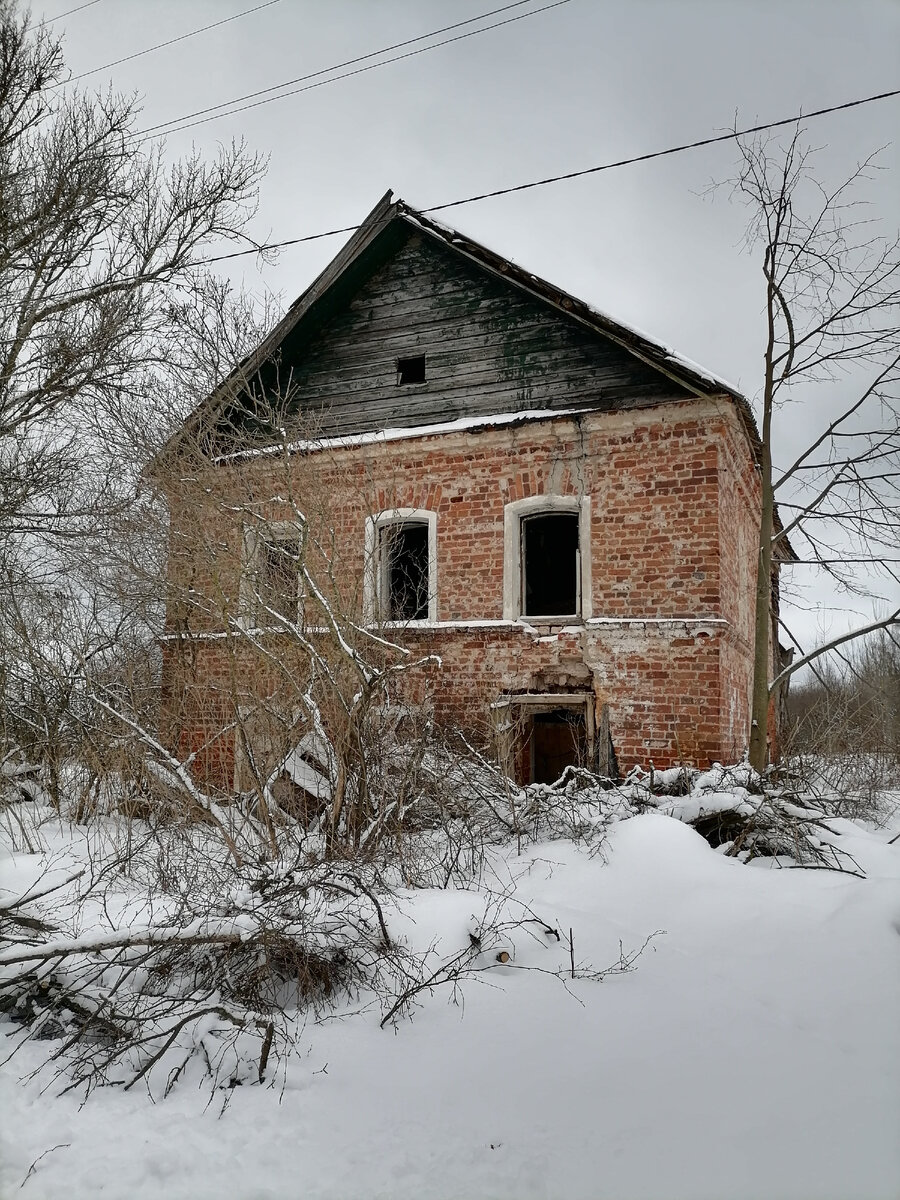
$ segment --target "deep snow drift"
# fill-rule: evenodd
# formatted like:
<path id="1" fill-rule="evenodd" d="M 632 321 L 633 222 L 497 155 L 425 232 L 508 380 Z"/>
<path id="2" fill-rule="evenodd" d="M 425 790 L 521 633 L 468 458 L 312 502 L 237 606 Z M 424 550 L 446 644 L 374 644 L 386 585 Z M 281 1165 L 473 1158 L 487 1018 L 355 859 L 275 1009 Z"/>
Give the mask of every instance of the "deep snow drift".
<path id="1" fill-rule="evenodd" d="M 900 1193 L 900 842 L 888 846 L 889 834 L 844 820 L 830 822 L 868 877 L 781 868 L 764 858 L 746 866 L 713 850 L 693 829 L 665 814 L 650 812 L 614 824 L 599 855 L 562 841 L 490 850 L 485 884 L 526 905 L 565 936 L 559 941 L 537 925 L 511 932 L 506 965 L 492 952 L 469 979 L 419 994 L 412 1016 L 380 1028 L 381 1009 L 341 1000 L 333 1018 L 300 1028 L 296 1051 L 266 1084 L 210 1092 L 209 1081 L 190 1071 L 167 1098 L 153 1103 L 141 1089 L 98 1088 L 85 1103 L 46 1076 L 26 1077 L 52 1051 L 52 1041 L 27 1043 L 0 1071 L 3 1154 L 0 1194 L 35 1200 L 158 1200 L 363 1198 L 544 1197 L 674 1200 L 883 1200 Z M 402 891 L 384 910 L 392 937 L 446 962 L 461 950 L 484 915 L 486 892 L 474 887 Z M 66 824 L 42 825 L 45 852 L 8 854 L 0 862 L 0 902 L 42 876 L 50 856 L 60 872 L 85 852 Z M 569 929 L 576 963 L 603 969 L 654 936 L 628 972 L 597 981 L 561 978 L 570 966 Z M 13 1025 L 0 1021 L 2 1044 L 12 1043 Z"/>

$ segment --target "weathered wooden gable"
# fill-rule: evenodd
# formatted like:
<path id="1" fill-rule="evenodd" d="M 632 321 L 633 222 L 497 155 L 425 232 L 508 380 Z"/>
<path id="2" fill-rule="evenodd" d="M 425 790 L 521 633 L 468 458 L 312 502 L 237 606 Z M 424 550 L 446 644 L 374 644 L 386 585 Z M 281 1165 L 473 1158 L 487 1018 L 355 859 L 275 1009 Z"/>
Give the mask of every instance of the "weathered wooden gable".
<path id="1" fill-rule="evenodd" d="M 288 395 L 293 435 L 333 436 L 509 412 L 587 407 L 615 409 L 691 395 L 686 389 L 623 348 L 427 233 L 396 220 L 352 267 L 343 273 L 313 310 L 288 331 L 260 377 L 269 398 Z M 425 354 L 425 382 L 399 383 L 397 360 Z"/>

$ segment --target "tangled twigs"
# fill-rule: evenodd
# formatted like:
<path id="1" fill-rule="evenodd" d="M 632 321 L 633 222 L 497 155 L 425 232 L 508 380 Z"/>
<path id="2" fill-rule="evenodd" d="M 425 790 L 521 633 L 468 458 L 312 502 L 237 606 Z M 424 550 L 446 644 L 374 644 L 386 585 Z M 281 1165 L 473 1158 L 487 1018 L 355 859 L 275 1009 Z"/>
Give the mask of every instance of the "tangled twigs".
<path id="1" fill-rule="evenodd" d="M 58 1041 L 48 1061 L 75 1086 L 111 1082 L 128 1087 L 167 1072 L 167 1092 L 194 1057 L 213 1081 L 261 1082 L 273 1055 L 290 1052 L 292 1015 L 299 1007 L 329 1004 L 380 969 L 379 961 L 393 950 L 384 908 L 362 862 L 349 870 L 342 864 L 303 859 L 238 868 L 204 832 L 171 830 L 161 836 L 154 853 L 142 842 L 143 861 L 129 863 L 128 882 L 104 863 L 102 895 L 95 883 L 78 893 L 72 887 L 84 872 L 69 873 L 62 884 L 30 890 L 6 905 L 7 945 L 0 953 L 0 1009 L 22 1031 L 15 1045 L 28 1038 Z M 138 895 L 149 922 L 128 921 L 121 897 Z M 55 891 L 52 925 L 40 902 Z"/>
<path id="2" fill-rule="evenodd" d="M 512 885 L 502 891 L 488 895 L 483 915 L 468 932 L 467 944 L 430 970 L 424 970 L 428 957 L 413 959 L 407 965 L 407 982 L 385 1012 L 380 1022 L 381 1029 L 392 1022 L 402 1012 L 409 1009 L 416 996 L 445 985 L 456 989 L 467 979 L 493 972 L 507 975 L 513 972 L 529 972 L 552 976 L 566 986 L 575 980 L 600 982 L 608 976 L 625 974 L 635 970 L 637 961 L 656 938 L 665 934 L 665 930 L 657 930 L 647 936 L 637 949 L 626 950 L 620 940 L 618 960 L 604 968 L 595 968 L 592 964 L 576 962 L 574 954 L 574 935 L 571 929 L 565 939 L 555 924 L 534 912 L 530 905 L 515 898 Z M 527 945 L 541 953 L 551 949 L 556 960 L 554 965 L 516 961 L 516 945 L 524 936 Z"/>

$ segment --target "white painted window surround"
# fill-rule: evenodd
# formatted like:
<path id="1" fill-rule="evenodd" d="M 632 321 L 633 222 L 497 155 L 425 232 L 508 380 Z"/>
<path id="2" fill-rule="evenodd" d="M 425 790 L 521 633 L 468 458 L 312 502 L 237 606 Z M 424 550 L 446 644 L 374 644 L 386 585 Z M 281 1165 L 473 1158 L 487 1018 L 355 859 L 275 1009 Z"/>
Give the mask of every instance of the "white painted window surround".
<path id="1" fill-rule="evenodd" d="M 410 620 L 401 623 L 408 626 L 437 623 L 437 513 L 431 510 L 408 508 L 395 508 L 366 518 L 365 533 L 363 595 L 365 619 L 369 622 L 378 622 L 384 619 L 383 600 L 382 593 L 385 576 L 381 559 L 380 531 L 393 524 L 418 523 L 426 525 L 428 530 L 428 617 L 424 620 Z"/>
<path id="2" fill-rule="evenodd" d="M 529 618 L 535 624 L 556 624 L 563 620 L 588 620 L 592 617 L 591 576 L 591 509 L 589 496 L 566 496 L 551 494 L 530 497 L 507 504 L 504 510 L 504 547 L 503 614 L 504 620 L 530 620 L 523 616 L 522 537 L 522 519 L 544 513 L 577 513 L 579 518 L 578 531 L 579 548 L 577 612 Z"/>
<path id="3" fill-rule="evenodd" d="M 259 612 L 259 588 L 263 551 L 266 545 L 303 541 L 304 531 L 299 523 L 290 521 L 264 521 L 257 524 L 244 526 L 243 537 L 240 588 L 240 605 L 241 621 L 246 625 L 260 624 L 264 626 L 271 623 L 271 618 Z M 295 619 L 299 620 L 302 607 L 302 590 L 298 576 L 297 594 L 298 612 Z"/>

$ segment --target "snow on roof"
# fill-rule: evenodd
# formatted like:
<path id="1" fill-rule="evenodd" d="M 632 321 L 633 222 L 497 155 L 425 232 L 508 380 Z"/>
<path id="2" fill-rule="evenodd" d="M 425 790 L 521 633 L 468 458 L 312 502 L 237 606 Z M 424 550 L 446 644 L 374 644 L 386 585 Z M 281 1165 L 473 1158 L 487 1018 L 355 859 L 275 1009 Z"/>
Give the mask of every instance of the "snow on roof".
<path id="1" fill-rule="evenodd" d="M 356 447 L 444 434 L 517 423 L 560 418 L 594 412 L 593 408 L 583 406 L 563 409 L 542 409 L 473 416 L 415 426 L 378 429 L 356 434 L 317 438 L 303 438 L 283 443 L 233 452 L 213 459 L 215 463 L 273 455 L 284 452 L 297 453 Z"/>

